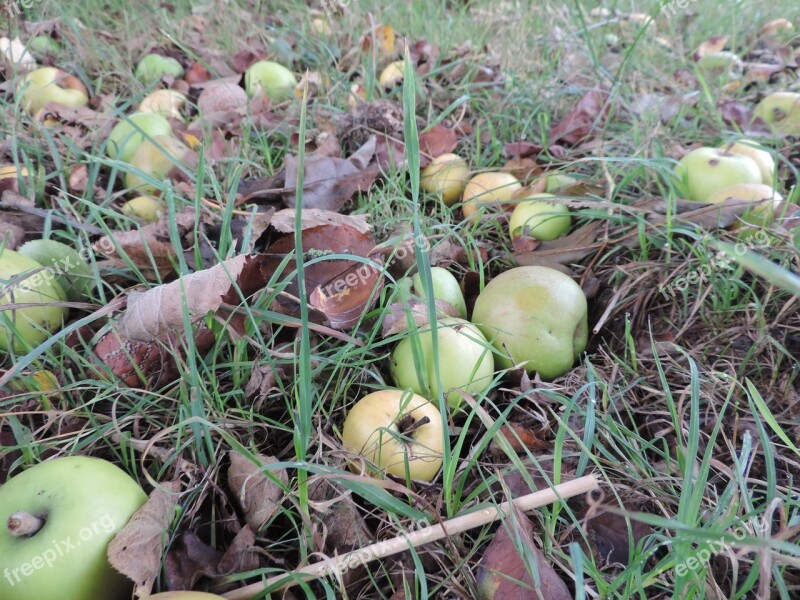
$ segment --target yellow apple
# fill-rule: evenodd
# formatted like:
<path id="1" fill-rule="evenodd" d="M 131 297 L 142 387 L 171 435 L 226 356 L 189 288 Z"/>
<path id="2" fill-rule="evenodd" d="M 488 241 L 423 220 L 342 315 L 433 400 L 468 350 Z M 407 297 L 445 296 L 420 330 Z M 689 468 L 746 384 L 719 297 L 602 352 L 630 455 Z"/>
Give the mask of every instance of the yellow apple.
<path id="1" fill-rule="evenodd" d="M 513 194 L 522 187 L 516 177 L 509 173 L 503 172 L 487 172 L 476 175 L 466 184 L 462 198 L 463 205 L 462 209 L 465 217 L 471 218 L 483 207 L 489 207 L 508 202 L 512 199 Z"/>
<path id="2" fill-rule="evenodd" d="M 761 118 L 776 133 L 787 135 L 800 135 L 800 93 L 780 91 L 771 94 L 762 100 L 756 107 L 754 111 L 754 117 Z"/>
<path id="3" fill-rule="evenodd" d="M 783 201 L 783 197 L 770 186 L 763 184 L 736 184 L 716 191 L 707 198 L 706 202 L 714 204 L 722 203 L 728 199 L 733 198 L 755 202 L 760 202 L 757 206 L 745 213 L 742 218 L 746 222 L 750 224 L 764 226 L 772 222 L 779 207 Z M 771 202 L 761 202 L 764 200 L 771 200 Z"/>
<path id="4" fill-rule="evenodd" d="M 399 60 L 391 63 L 384 68 L 380 74 L 379 79 L 379 84 L 385 88 L 393 87 L 402 82 L 404 75 L 405 64 L 403 60 Z"/>
<path id="5" fill-rule="evenodd" d="M 156 222 L 160 218 L 162 211 L 162 204 L 156 199 L 149 196 L 138 196 L 122 204 L 122 213 L 127 216 L 143 220 L 149 222 Z"/>
<path id="6" fill-rule="evenodd" d="M 444 204 L 449 206 L 455 203 L 461 196 L 469 178 L 469 168 L 465 160 L 457 155 L 448 152 L 435 158 L 421 171 L 420 182 L 420 188 L 426 192 L 440 195 Z"/>
<path id="7" fill-rule="evenodd" d="M 131 166 L 158 181 L 164 180 L 174 168 L 184 160 L 192 152 L 183 143 L 172 137 L 165 135 L 156 136 L 151 140 L 145 140 L 139 147 L 130 162 Z M 139 194 L 157 195 L 160 191 L 158 186 L 146 180 L 132 169 L 125 174 L 125 185 L 130 190 L 136 190 Z"/>
<path id="8" fill-rule="evenodd" d="M 87 89 L 79 79 L 59 69 L 52 67 L 41 67 L 26 74 L 17 85 L 16 93 L 24 110 L 33 115 L 37 114 L 49 101 L 72 107 L 86 106 L 89 100 Z"/>
<path id="9" fill-rule="evenodd" d="M 161 89 L 148 94 L 140 103 L 138 109 L 139 113 L 155 113 L 167 118 L 174 118 L 180 120 L 183 118 L 181 112 L 187 101 L 187 97 L 182 93 L 178 91 L 169 89 Z"/>

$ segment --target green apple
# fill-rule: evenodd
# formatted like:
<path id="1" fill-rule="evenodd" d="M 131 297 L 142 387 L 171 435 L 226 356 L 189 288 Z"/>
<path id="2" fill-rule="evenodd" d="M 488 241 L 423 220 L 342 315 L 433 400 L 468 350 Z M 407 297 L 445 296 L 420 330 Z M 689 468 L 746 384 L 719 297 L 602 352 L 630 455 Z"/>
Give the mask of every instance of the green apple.
<path id="1" fill-rule="evenodd" d="M 50 268 L 55 276 L 55 280 L 64 291 L 68 300 L 72 302 L 84 301 L 90 294 L 94 286 L 91 269 L 79 252 L 72 247 L 54 240 L 39 239 L 30 241 L 22 245 L 18 250 L 19 254 L 34 260 L 43 266 Z"/>
<path id="2" fill-rule="evenodd" d="M 183 67 L 175 58 L 167 57 L 154 53 L 147 55 L 139 61 L 135 70 L 135 78 L 147 86 L 160 80 L 165 76 L 176 78 L 180 77 L 185 72 Z"/>
<path id="3" fill-rule="evenodd" d="M 771 186 L 773 184 L 776 173 L 776 167 L 775 162 L 770 152 L 760 145 L 750 140 L 743 139 L 736 142 L 723 144 L 719 148 L 725 152 L 746 156 L 752 159 L 758 166 L 760 170 L 762 179 L 761 183 Z"/>
<path id="4" fill-rule="evenodd" d="M 553 194 L 561 190 L 572 186 L 578 183 L 577 179 L 571 176 L 561 173 L 551 173 L 546 176 L 546 186 L 544 191 L 547 193 Z"/>
<path id="5" fill-rule="evenodd" d="M 460 405 L 463 396 L 456 390 L 461 390 L 471 395 L 480 395 L 490 387 L 494 372 L 494 363 L 492 347 L 477 328 L 466 320 L 454 318 L 442 318 L 437 325 L 438 361 L 443 392 L 450 407 L 454 409 Z M 427 325 L 424 329 L 412 332 L 397 345 L 390 359 L 390 372 L 396 385 L 431 399 L 438 398 L 439 390 L 436 382 L 435 361 L 431 328 Z"/>
<path id="6" fill-rule="evenodd" d="M 59 304 L 66 301 L 65 293 L 55 279 L 55 273 L 34 260 L 11 250 L 0 247 L 0 351 L 7 351 L 13 347 L 17 351 L 24 351 L 43 342 L 51 332 L 61 327 L 68 310 Z M 10 305 L 32 304 L 21 308 L 11 308 Z"/>
<path id="7" fill-rule="evenodd" d="M 145 97 L 140 103 L 138 109 L 138 113 L 155 113 L 167 118 L 174 118 L 182 121 L 182 111 L 187 101 L 187 97 L 182 93 L 178 91 L 169 89 L 161 89 L 152 92 Z"/>
<path id="8" fill-rule="evenodd" d="M 148 596 L 148 600 L 211 600 L 215 599 L 226 600 L 221 596 L 202 592 L 184 591 L 171 591 Z"/>
<path id="9" fill-rule="evenodd" d="M 21 79 L 16 88 L 16 93 L 22 107 L 31 115 L 36 115 L 49 101 L 72 107 L 86 106 L 89 100 L 87 89 L 79 79 L 59 69 L 52 67 L 41 67 L 28 73 Z"/>
<path id="10" fill-rule="evenodd" d="M 770 186 L 763 184 L 738 184 L 715 191 L 706 201 L 713 204 L 721 203 L 731 198 L 760 203 L 757 206 L 745 213 L 742 218 L 746 223 L 754 225 L 765 226 L 772 222 L 779 207 L 783 201 L 783 197 Z M 772 200 L 769 202 L 761 202 L 764 200 Z"/>
<path id="11" fill-rule="evenodd" d="M 174 168 L 188 157 L 191 152 L 182 142 L 170 136 L 164 135 L 159 135 L 150 140 L 145 140 L 139 147 L 129 164 L 158 181 L 164 180 Z M 158 186 L 147 181 L 137 173 L 131 170 L 125 174 L 125 185 L 129 189 L 145 195 L 157 195 L 160 191 Z"/>
<path id="12" fill-rule="evenodd" d="M 131 597 L 132 582 L 112 568 L 107 559 L 107 545 L 148 498 L 139 485 L 123 471 L 111 463 L 101 459 L 76 456 L 59 458 L 42 462 L 15 476 L 0 488 L 0 551 L 2 571 L 0 575 L 0 597 L 4 600 L 87 600 L 91 599 L 124 600 Z"/>
<path id="13" fill-rule="evenodd" d="M 499 352 L 494 362 L 503 369 L 520 364 L 529 372 L 538 372 L 542 379 L 551 380 L 566 373 L 586 347 L 588 336 L 587 300 L 580 286 L 568 276 L 554 269 L 538 266 L 524 266 L 511 269 L 494 278 L 476 299 L 472 320 Z"/>
<path id="14" fill-rule="evenodd" d="M 739 183 L 762 183 L 762 174 L 758 164 L 750 157 L 739 154 L 729 153 L 717 148 L 701 147 L 686 154 L 677 164 L 675 172 L 680 181 L 683 192 L 689 200 L 703 202 L 716 190 Z"/>
<path id="15" fill-rule="evenodd" d="M 112 159 L 118 159 L 124 162 L 130 163 L 137 150 L 146 139 L 158 136 L 171 135 L 171 125 L 165 117 L 153 112 L 138 112 L 124 118 L 114 126 L 109 135 L 106 150 L 107 155 Z"/>
<path id="16" fill-rule="evenodd" d="M 156 199 L 149 196 L 138 196 L 122 204 L 122 213 L 127 216 L 149 222 L 156 222 L 160 218 L 162 211 L 162 204 Z"/>
<path id="17" fill-rule="evenodd" d="M 554 240 L 566 233 L 571 226 L 572 221 L 569 209 L 565 204 L 554 204 L 541 199 L 555 197 L 551 194 L 539 193 L 523 198 L 517 198 L 518 203 L 511 216 L 509 224 L 510 236 L 512 240 L 518 237 L 524 233 L 531 238 L 545 241 Z"/>
<path id="18" fill-rule="evenodd" d="M 344 449 L 359 454 L 384 471 L 394 476 L 429 481 L 435 477 L 441 466 L 444 441 L 441 415 L 435 406 L 423 397 L 404 390 L 389 389 L 371 393 L 357 402 L 349 412 L 343 425 L 342 438 Z M 351 469 L 358 472 L 358 465 L 351 462 Z"/>
<path id="19" fill-rule="evenodd" d="M 446 269 L 439 267 L 430 267 L 433 286 L 433 292 L 434 298 L 446 302 L 456 308 L 462 318 L 466 318 L 466 304 L 457 279 Z M 417 273 L 413 279 L 413 287 L 416 294 L 421 298 L 425 299 L 421 276 Z"/>
<path id="20" fill-rule="evenodd" d="M 62 49 L 60 44 L 55 39 L 48 35 L 38 35 L 29 40 L 26 45 L 29 50 L 39 55 L 52 54 L 56 54 Z"/>
<path id="21" fill-rule="evenodd" d="M 772 93 L 761 101 L 754 110 L 754 116 L 761 119 L 776 133 L 787 135 L 800 135 L 800 93 L 781 91 Z"/>
<path id="22" fill-rule="evenodd" d="M 403 60 L 399 60 L 391 63 L 383 69 L 379 76 L 379 83 L 382 87 L 387 88 L 393 87 L 399 84 L 403 80 L 404 76 L 405 64 Z"/>
<path id="23" fill-rule="evenodd" d="M 448 152 L 435 158 L 421 171 L 420 182 L 420 188 L 426 192 L 440 195 L 443 203 L 449 207 L 460 198 L 469 179 L 469 168 L 465 160 L 457 155 Z"/>
<path id="24" fill-rule="evenodd" d="M 521 184 L 514 175 L 504 172 L 487 172 L 476 175 L 466 184 L 462 198 L 464 216 L 471 219 L 481 208 L 509 202 L 515 192 L 521 189 Z"/>
<path id="25" fill-rule="evenodd" d="M 263 93 L 272 99 L 279 102 L 291 98 L 297 82 L 293 73 L 281 64 L 265 60 L 257 62 L 248 68 L 245 74 L 245 87 L 247 94 L 251 97 Z"/>

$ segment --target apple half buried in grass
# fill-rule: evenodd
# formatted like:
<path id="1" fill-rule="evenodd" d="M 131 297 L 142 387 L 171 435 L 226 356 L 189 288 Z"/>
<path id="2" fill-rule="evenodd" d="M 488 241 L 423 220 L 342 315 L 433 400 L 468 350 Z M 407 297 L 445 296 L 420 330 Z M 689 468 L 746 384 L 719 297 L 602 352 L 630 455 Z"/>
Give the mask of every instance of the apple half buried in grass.
<path id="1" fill-rule="evenodd" d="M 537 372 L 543 380 L 551 380 L 566 373 L 586 347 L 588 335 L 587 300 L 580 286 L 568 276 L 554 269 L 538 266 L 524 266 L 511 269 L 495 277 L 476 299 L 472 320 L 499 352 L 495 357 L 495 364 L 502 369 L 519 364 L 529 372 Z"/>
<path id="2" fill-rule="evenodd" d="M 469 181 L 465 187 L 462 198 L 463 205 L 462 209 L 465 217 L 471 218 L 483 207 L 493 207 L 497 208 L 499 204 L 508 203 L 516 192 L 523 187 L 514 175 L 504 172 L 488 172 L 476 175 Z"/>
<path id="3" fill-rule="evenodd" d="M 465 160 L 455 154 L 449 153 L 436 157 L 421 171 L 420 182 L 420 188 L 426 192 L 439 195 L 445 205 L 450 206 L 460 198 L 469 179 L 469 168 Z"/>
<path id="4" fill-rule="evenodd" d="M 454 409 L 460 405 L 463 396 L 456 390 L 462 390 L 471 395 L 480 395 L 490 387 L 494 372 L 493 349 L 477 327 L 462 319 L 444 318 L 437 322 L 438 362 L 443 392 L 450 407 Z M 439 393 L 435 369 L 436 357 L 433 351 L 433 335 L 430 327 L 426 326 L 423 330 L 413 331 L 398 344 L 391 356 L 390 367 L 392 377 L 398 387 L 407 388 L 436 402 Z"/>
<path id="5" fill-rule="evenodd" d="M 186 163 L 193 154 L 191 150 L 180 141 L 170 136 L 162 135 L 145 141 L 140 145 L 130 162 L 131 166 L 157 181 L 164 181 L 174 169 L 180 169 L 179 165 Z M 157 195 L 161 192 L 158 186 L 148 181 L 132 169 L 125 174 L 125 184 L 128 189 L 144 195 Z"/>
<path id="6" fill-rule="evenodd" d="M 691 151 L 680 160 L 675 168 L 675 172 L 679 179 L 682 190 L 687 199 L 694 201 L 705 202 L 709 196 L 717 190 L 732 185 L 742 183 L 762 183 L 762 173 L 757 163 L 749 157 L 739 154 L 729 153 L 717 148 L 702 147 Z"/>
<path id="7" fill-rule="evenodd" d="M 171 134 L 171 126 L 165 117 L 156 113 L 139 112 L 125 117 L 113 127 L 109 135 L 106 148 L 107 155 L 112 159 L 118 159 L 124 162 L 130 163 L 137 150 L 146 139 Z"/>
<path id="8" fill-rule="evenodd" d="M 77 456 L 53 459 L 38 464 L 15 476 L 0 488 L 0 555 L 2 562 L 0 573 L 0 597 L 4 600 L 87 600 L 91 599 L 122 600 L 130 598 L 132 582 L 112 568 L 107 559 L 107 545 L 148 498 L 139 485 L 122 470 L 106 460 Z"/>
<path id="9" fill-rule="evenodd" d="M 55 280 L 65 293 L 67 299 L 72 302 L 84 301 L 90 294 L 95 284 L 90 267 L 79 252 L 72 247 L 55 240 L 38 239 L 27 242 L 18 249 L 19 254 L 34 260 L 43 266 L 49 268 L 54 276 Z"/>
<path id="10" fill-rule="evenodd" d="M 569 209 L 565 204 L 555 204 L 545 200 L 556 196 L 546 193 L 540 193 L 521 198 L 516 198 L 517 204 L 511 216 L 509 223 L 510 236 L 512 240 L 524 234 L 534 239 L 546 241 L 554 240 L 566 233 L 571 226 L 572 221 Z"/>
<path id="11" fill-rule="evenodd" d="M 145 85 L 149 85 L 158 81 L 165 76 L 177 78 L 184 74 L 184 68 L 176 59 L 160 55 L 156 53 L 151 53 L 142 58 L 137 65 L 134 76 Z"/>
<path id="12" fill-rule="evenodd" d="M 341 439 L 346 450 L 359 454 L 384 471 L 394 476 L 429 481 L 435 477 L 442 465 L 443 435 L 441 415 L 435 406 L 426 399 L 407 390 L 388 389 L 371 393 L 357 402 L 346 416 Z M 351 463 L 351 469 L 358 473 L 358 463 Z"/>
<path id="13" fill-rule="evenodd" d="M 466 306 L 463 294 L 457 279 L 447 270 L 441 267 L 431 267 L 430 269 L 433 287 L 433 295 L 435 299 L 444 301 L 454 307 L 462 318 L 466 319 Z M 425 295 L 421 277 L 418 272 L 413 278 L 413 287 L 415 292 L 420 298 L 425 299 Z"/>
<path id="14" fill-rule="evenodd" d="M 49 101 L 72 107 L 86 106 L 89 100 L 87 89 L 79 79 L 59 69 L 52 67 L 42 67 L 28 73 L 21 79 L 16 88 L 16 93 L 24 110 L 31 115 L 36 115 Z"/>

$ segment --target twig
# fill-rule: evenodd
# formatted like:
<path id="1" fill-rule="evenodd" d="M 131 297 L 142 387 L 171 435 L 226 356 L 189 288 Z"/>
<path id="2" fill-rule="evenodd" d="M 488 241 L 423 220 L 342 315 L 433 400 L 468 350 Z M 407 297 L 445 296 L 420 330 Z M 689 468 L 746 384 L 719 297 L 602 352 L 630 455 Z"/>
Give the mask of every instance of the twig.
<path id="1" fill-rule="evenodd" d="M 223 594 L 227 600 L 248 600 L 277 584 L 277 589 L 289 588 L 300 582 L 345 572 L 351 568 L 360 565 L 404 551 L 410 548 L 429 543 L 490 523 L 508 515 L 514 509 L 527 511 L 597 489 L 598 483 L 594 476 L 589 475 L 497 505 L 450 519 L 441 523 L 387 540 L 382 541 L 351 552 L 303 567 L 289 573 L 275 576 L 263 581 Z"/>

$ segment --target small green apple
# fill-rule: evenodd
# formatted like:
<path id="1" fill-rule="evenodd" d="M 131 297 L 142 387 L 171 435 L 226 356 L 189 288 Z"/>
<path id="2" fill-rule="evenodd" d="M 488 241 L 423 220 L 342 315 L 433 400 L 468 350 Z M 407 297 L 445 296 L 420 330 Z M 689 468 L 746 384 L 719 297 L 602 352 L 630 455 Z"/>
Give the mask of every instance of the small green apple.
<path id="1" fill-rule="evenodd" d="M 343 446 L 347 450 L 361 455 L 381 469 L 394 476 L 429 481 L 435 477 L 441 467 L 444 442 L 441 415 L 435 406 L 425 398 L 404 390 L 388 389 L 371 393 L 357 402 L 349 412 L 344 422 L 342 433 Z M 357 471 L 358 465 L 351 462 L 351 469 Z"/>
<path id="2" fill-rule="evenodd" d="M 155 53 L 151 53 L 142 58 L 137 65 L 134 76 L 141 82 L 146 85 L 150 85 L 160 80 L 165 76 L 177 78 L 184 74 L 184 67 L 175 59 L 170 57 L 166 57 Z"/>
<path id="3" fill-rule="evenodd" d="M 110 159 L 118 159 L 124 162 L 130 163 L 137 150 L 146 139 L 158 136 L 166 136 L 171 134 L 171 125 L 164 116 L 151 112 L 139 112 L 125 117 L 113 127 L 109 135 L 106 147 L 106 152 Z"/>
<path id="4" fill-rule="evenodd" d="M 800 135 L 800 93 L 780 91 L 771 94 L 762 100 L 756 107 L 754 111 L 754 117 L 762 119 L 775 133 L 786 135 Z"/>
<path id="5" fill-rule="evenodd" d="M 554 194 L 561 190 L 572 186 L 578 183 L 578 180 L 572 176 L 561 173 L 551 173 L 546 176 L 546 186 L 544 191 L 545 193 Z"/>
<path id="6" fill-rule="evenodd" d="M 462 318 L 466 318 L 466 304 L 457 279 L 448 270 L 441 267 L 430 267 L 433 286 L 433 292 L 434 298 L 446 302 L 455 308 Z M 421 298 L 425 298 L 421 277 L 418 272 L 413 279 L 413 285 L 415 293 Z"/>
<path id="7" fill-rule="evenodd" d="M 443 392 L 450 407 L 454 409 L 460 405 L 462 397 L 458 389 L 475 396 L 481 394 L 491 386 L 494 370 L 494 363 L 492 347 L 476 327 L 463 319 L 443 318 L 437 323 L 438 361 Z M 390 371 L 396 385 L 404 389 L 409 389 L 427 398 L 434 399 L 438 397 L 439 389 L 436 383 L 435 360 L 432 344 L 432 332 L 430 326 L 411 333 L 398 344 L 391 356 Z"/>
<path id="8" fill-rule="evenodd" d="M 772 222 L 779 207 L 783 201 L 783 197 L 770 186 L 763 184 L 736 184 L 717 191 L 707 198 L 706 202 L 714 204 L 722 203 L 728 199 L 733 198 L 755 202 L 760 202 L 757 206 L 750 210 L 746 211 L 742 218 L 747 223 L 752 225 L 765 226 Z M 771 200 L 771 202 L 762 202 L 764 200 Z"/>
<path id="9" fill-rule="evenodd" d="M 776 167 L 775 162 L 771 154 L 762 146 L 750 140 L 743 139 L 738 141 L 721 145 L 719 148 L 725 152 L 746 156 L 752 159 L 758 166 L 761 172 L 762 179 L 761 183 L 771 186 L 773 184 L 776 173 Z"/>
<path id="10" fill-rule="evenodd" d="M 83 301 L 90 295 L 94 285 L 91 269 L 79 252 L 72 247 L 54 240 L 39 239 L 30 241 L 22 245 L 18 250 L 19 254 L 34 260 L 43 266 L 52 269 L 56 281 L 64 291 L 68 300 L 72 302 L 78 302 Z"/>
<path id="11" fill-rule="evenodd" d="M 152 92 L 145 97 L 140 103 L 138 109 L 138 113 L 153 113 L 158 114 L 166 118 L 174 118 L 178 120 L 182 120 L 182 111 L 187 101 L 187 97 L 182 93 L 178 91 L 169 89 L 160 89 Z"/>
<path id="12" fill-rule="evenodd" d="M 528 372 L 538 372 L 542 379 L 551 380 L 567 372 L 585 348 L 588 338 L 587 299 L 580 286 L 568 276 L 554 269 L 538 266 L 525 266 L 511 269 L 497 276 L 488 284 L 476 300 L 472 320 L 499 352 L 494 361 L 500 368 L 508 368 L 521 363 Z"/>
<path id="13" fill-rule="evenodd" d="M 0 554 L 2 561 L 0 576 L 0 597 L 4 600 L 87 600 L 91 599 L 124 600 L 131 597 L 132 582 L 112 568 L 107 559 L 107 545 L 148 498 L 139 485 L 123 471 L 108 461 L 79 456 L 48 460 L 32 467 L 10 479 L 0 490 Z"/>
<path id="14" fill-rule="evenodd" d="M 248 68 L 245 74 L 245 88 L 248 96 L 252 97 L 260 93 L 264 93 L 271 99 L 279 102 L 291 98 L 297 82 L 293 73 L 281 64 L 265 60 L 257 62 Z"/>
<path id="15" fill-rule="evenodd" d="M 14 251 L 0 247 L 0 351 L 7 351 L 12 347 L 17 351 L 24 351 L 43 342 L 51 332 L 61 327 L 68 310 L 59 304 L 66 301 L 66 294 L 56 280 L 53 272 L 39 263 Z M 29 304 L 33 305 L 20 308 L 9 308 L 18 304 Z"/>
<path id="16" fill-rule="evenodd" d="M 54 67 L 41 67 L 28 73 L 21 79 L 16 88 L 16 93 L 24 110 L 35 116 L 49 101 L 72 107 L 86 106 L 88 102 L 88 93 L 86 88 L 80 80 Z"/>
<path id="17" fill-rule="evenodd" d="M 401 83 L 404 77 L 405 64 L 403 60 L 399 60 L 391 63 L 383 69 L 379 76 L 379 84 L 385 88 L 391 88 Z"/>
<path id="18" fill-rule="evenodd" d="M 122 213 L 127 216 L 149 222 L 157 222 L 162 213 L 162 204 L 156 199 L 149 196 L 138 196 L 122 204 Z"/>
<path id="19" fill-rule="evenodd" d="M 221 596 L 202 592 L 184 591 L 171 591 L 148 596 L 148 600 L 214 600 L 212 599 L 226 600 Z"/>
<path id="20" fill-rule="evenodd" d="M 462 209 L 465 217 L 471 219 L 482 207 L 491 206 L 495 207 L 499 204 L 509 202 L 512 198 L 513 194 L 523 187 L 514 175 L 504 172 L 486 172 L 474 176 L 466 185 L 462 197 L 463 205 Z"/>
<path id="21" fill-rule="evenodd" d="M 716 190 L 739 183 L 762 183 L 762 174 L 758 164 L 748 156 L 726 152 L 716 148 L 702 147 L 691 151 L 680 160 L 675 168 L 675 172 L 688 199 L 693 201 L 704 202 Z"/>
<path id="22" fill-rule="evenodd" d="M 555 197 L 551 194 L 539 193 L 523 198 L 516 198 L 517 204 L 511 216 L 509 224 L 510 236 L 512 240 L 518 237 L 524 233 L 531 238 L 545 241 L 554 240 L 566 233 L 571 226 L 572 221 L 569 209 L 565 204 L 556 204 L 540 200 Z"/>
<path id="23" fill-rule="evenodd" d="M 192 152 L 182 142 L 168 135 L 159 135 L 150 140 L 145 140 L 139 147 L 130 161 L 130 165 L 148 175 L 157 181 L 161 181 L 168 177 L 169 173 L 189 156 Z M 131 170 L 125 174 L 125 184 L 128 189 L 144 195 L 158 195 L 159 187 L 146 180 L 138 174 Z"/>
<path id="24" fill-rule="evenodd" d="M 48 35 L 38 35 L 29 40 L 26 45 L 29 50 L 39 55 L 56 54 L 62 50 L 61 46 L 55 39 Z"/>
<path id="25" fill-rule="evenodd" d="M 443 203 L 449 207 L 460 198 L 469 179 L 469 168 L 465 160 L 457 155 L 449 153 L 436 157 L 421 171 L 420 180 L 420 188 L 426 192 L 440 195 Z"/>

